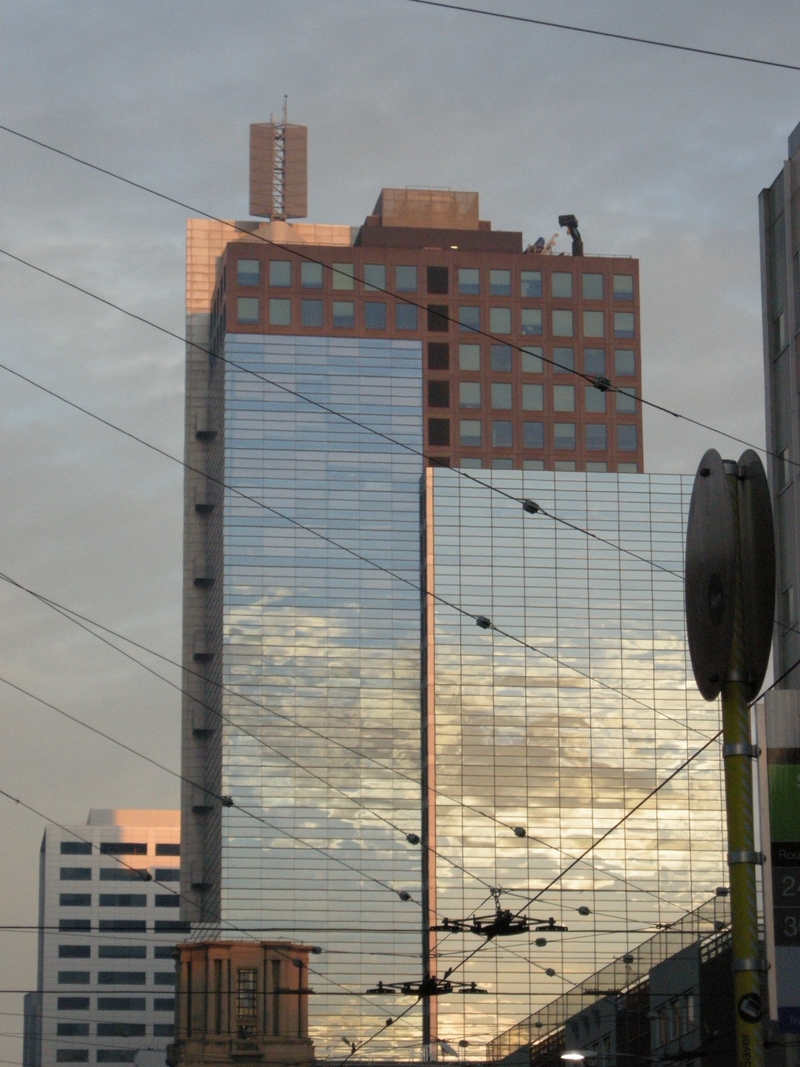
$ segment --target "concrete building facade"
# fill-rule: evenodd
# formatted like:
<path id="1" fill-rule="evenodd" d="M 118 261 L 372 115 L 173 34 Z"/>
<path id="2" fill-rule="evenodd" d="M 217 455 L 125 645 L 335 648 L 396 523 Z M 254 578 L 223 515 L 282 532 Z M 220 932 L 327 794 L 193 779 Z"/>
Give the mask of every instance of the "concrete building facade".
<path id="1" fill-rule="evenodd" d="M 308 967 L 309 947 L 288 942 L 218 940 L 179 945 L 177 950 L 176 1027 L 175 1040 L 168 1052 L 169 1067 L 223 1067 L 246 1060 L 249 1064 L 282 1067 L 311 1064 L 314 1059 L 313 1045 L 308 1036 Z"/>
<path id="2" fill-rule="evenodd" d="M 174 947 L 191 929 L 179 916 L 180 820 L 179 811 L 91 809 L 86 824 L 63 829 L 49 824 L 44 833 L 40 854 L 39 928 L 37 990 L 25 997 L 25 1067 L 49 1067 L 63 1063 L 139 1063 L 146 1052 L 163 1064 L 165 1050 L 174 1035 L 175 982 Z"/>

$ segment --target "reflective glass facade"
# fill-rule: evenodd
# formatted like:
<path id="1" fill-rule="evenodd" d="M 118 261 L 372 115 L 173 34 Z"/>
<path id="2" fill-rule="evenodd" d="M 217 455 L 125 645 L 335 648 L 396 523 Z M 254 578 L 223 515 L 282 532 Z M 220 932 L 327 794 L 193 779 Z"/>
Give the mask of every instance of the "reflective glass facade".
<path id="1" fill-rule="evenodd" d="M 457 966 L 453 979 L 476 981 L 489 992 L 486 996 L 438 997 L 438 1035 L 452 1043 L 464 1039 L 480 1045 L 646 938 L 656 923 L 673 923 L 726 883 L 721 753 L 716 742 L 554 885 L 559 873 L 719 729 L 718 706 L 702 701 L 692 681 L 684 630 L 683 549 L 692 480 L 682 476 L 483 471 L 479 477 L 511 495 L 511 500 L 446 470 L 426 471 L 426 575 L 429 591 L 527 641 L 529 649 L 428 597 L 425 695 L 428 769 L 437 792 L 427 798 L 438 857 L 430 875 L 431 910 L 436 921 L 494 913 L 490 888 L 502 888 L 501 906 L 570 929 L 486 941 L 472 934 L 440 933 L 431 953 L 440 975 Z M 524 499 L 676 573 L 666 573 L 540 514 L 526 514 L 517 501 Z M 462 967 L 459 962 L 480 944 L 484 947 Z"/>
<path id="2" fill-rule="evenodd" d="M 266 938 L 284 935 L 323 946 L 323 954 L 311 957 L 310 1033 L 319 1056 L 342 1052 L 341 1037 L 361 1041 L 400 1009 L 355 995 L 393 972 L 395 953 L 409 954 L 412 974 L 417 974 L 420 948 L 420 849 L 406 842 L 405 833 L 419 833 L 419 482 L 422 460 L 257 378 L 252 370 L 421 450 L 422 445 L 421 342 L 229 335 L 224 340 L 224 357 L 248 370 L 213 362 L 210 400 L 217 435 L 212 449 L 225 483 L 260 503 L 244 500 L 228 488 L 212 520 L 219 532 L 210 536 L 213 572 L 223 577 L 211 589 L 212 615 L 221 624 L 221 684 L 220 791 L 235 798 L 236 807 L 222 809 L 217 845 L 210 830 L 206 846 L 207 881 L 219 881 L 221 933 L 231 924 Z M 265 504 L 413 582 L 411 587 L 258 505 Z M 393 1042 L 419 1041 L 417 1012 L 410 1022 L 397 1023 Z"/>

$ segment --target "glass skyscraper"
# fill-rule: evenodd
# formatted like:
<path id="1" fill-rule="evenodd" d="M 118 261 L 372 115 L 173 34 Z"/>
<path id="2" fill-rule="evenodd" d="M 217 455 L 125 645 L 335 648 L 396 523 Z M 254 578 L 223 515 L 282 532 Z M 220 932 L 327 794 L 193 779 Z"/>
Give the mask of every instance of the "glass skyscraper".
<path id="1" fill-rule="evenodd" d="M 430 938 L 431 961 L 440 976 L 455 966 L 453 979 L 479 982 L 488 995 L 438 997 L 438 1036 L 480 1044 L 642 941 L 656 924 L 674 923 L 726 882 L 721 755 L 715 743 L 578 863 L 572 862 L 719 730 L 717 705 L 703 702 L 692 681 L 686 645 L 683 600 L 683 550 L 692 479 L 683 476 L 481 471 L 479 484 L 454 471 L 428 470 L 426 480 L 426 562 L 427 598 L 425 714 L 430 785 L 426 807 L 437 854 L 427 885 L 432 924 L 495 913 L 493 889 L 501 907 L 534 919 L 530 935 L 494 938 L 444 931 Z M 522 510 L 526 498 L 562 521 Z M 454 606 L 490 621 L 498 629 L 484 628 Z"/>
<path id="2" fill-rule="evenodd" d="M 284 386 L 421 450 L 421 345 L 414 341 L 293 338 L 228 334 L 210 372 L 209 409 L 217 434 L 211 444 L 211 468 L 228 488 L 213 484 L 207 514 L 209 555 L 201 575 L 209 598 L 209 629 L 194 659 L 213 679 L 195 719 L 194 740 L 210 747 L 206 782 L 216 775 L 215 792 L 234 798 L 235 806 L 215 810 L 203 797 L 193 808 L 206 823 L 205 876 L 193 882 L 220 887 L 202 928 L 266 938 L 285 936 L 324 948 L 312 961 L 311 1033 L 319 1051 L 366 1037 L 394 1011 L 358 995 L 392 972 L 397 959 L 407 959 L 410 974 L 418 974 L 420 949 L 419 658 L 419 457 L 285 392 Z M 419 1043 L 419 1019 L 415 1029 L 398 1022 L 393 1043 Z"/>
<path id="3" fill-rule="evenodd" d="M 551 257 L 479 219 L 477 194 L 403 193 L 400 214 L 384 194 L 361 229 L 307 224 L 191 221 L 187 251 L 187 327 L 182 844 L 183 915 L 198 936 L 288 937 L 323 949 L 311 957 L 310 1034 L 321 1057 L 370 1038 L 369 1054 L 418 1057 L 425 1036 L 483 1054 L 483 1043 L 652 931 L 697 905 L 723 880 L 721 762 L 713 747 L 527 909 L 525 903 L 715 731 L 717 713 L 694 692 L 685 646 L 681 573 L 690 480 L 642 474 L 637 263 L 622 257 Z M 568 929 L 492 940 L 427 928 L 494 912 L 495 904 Z M 419 982 L 426 972 L 443 980 L 449 977 L 488 992 L 424 998 L 366 993 L 380 983 Z M 611 542 L 610 546 L 521 508 L 524 497 Z"/>

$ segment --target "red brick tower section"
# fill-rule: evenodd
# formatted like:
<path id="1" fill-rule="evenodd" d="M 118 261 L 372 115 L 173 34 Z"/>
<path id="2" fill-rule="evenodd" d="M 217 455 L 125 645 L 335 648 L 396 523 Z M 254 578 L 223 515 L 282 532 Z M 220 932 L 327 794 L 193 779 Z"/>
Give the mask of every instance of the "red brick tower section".
<path id="1" fill-rule="evenodd" d="M 215 301 L 216 317 L 229 333 L 415 340 L 422 341 L 425 450 L 429 462 L 466 467 L 642 472 L 643 462 L 638 260 L 626 257 L 546 255 L 523 250 L 521 233 L 492 231 L 488 222 L 477 222 L 477 194 L 454 194 L 450 197 L 475 197 L 474 220 L 463 211 L 466 228 L 399 224 L 409 220 L 399 212 L 391 226 L 379 213 L 368 217 L 352 246 L 287 246 L 286 250 L 244 238 L 227 246 Z M 384 190 L 375 210 L 386 204 L 389 190 Z M 596 386 L 573 372 L 588 375 Z"/>

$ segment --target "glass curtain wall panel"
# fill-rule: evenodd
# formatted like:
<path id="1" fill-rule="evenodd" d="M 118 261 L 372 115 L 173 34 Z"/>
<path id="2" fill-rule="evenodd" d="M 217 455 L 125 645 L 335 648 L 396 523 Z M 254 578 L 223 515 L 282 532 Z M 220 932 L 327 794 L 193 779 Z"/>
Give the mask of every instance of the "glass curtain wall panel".
<path id="1" fill-rule="evenodd" d="M 650 936 L 662 924 L 675 923 L 726 883 L 722 758 L 719 742 L 713 743 L 607 837 L 602 836 L 719 731 L 719 705 L 702 701 L 692 679 L 685 634 L 683 595 L 683 550 L 692 479 L 684 476 L 479 471 L 503 496 L 445 469 L 426 471 L 425 534 L 427 591 L 466 610 L 467 616 L 428 595 L 424 704 L 428 735 L 428 771 L 433 767 L 436 791 L 427 800 L 438 854 L 428 882 L 433 923 L 491 915 L 496 905 L 531 919 L 531 933 L 487 940 L 470 933 L 439 932 L 431 950 L 439 976 L 453 968 L 452 979 L 480 984 L 487 995 L 438 997 L 438 1038 L 482 1044 Z M 593 533 L 610 545 L 553 520 L 545 511 Z M 528 498 L 545 510 L 531 515 L 520 504 Z M 499 629 L 475 625 L 480 614 Z"/>
<path id="2" fill-rule="evenodd" d="M 323 953 L 311 956 L 310 1032 L 318 1057 L 347 1055 L 341 1038 L 357 1042 L 373 1035 L 396 1010 L 380 998 L 359 995 L 391 973 L 398 954 L 420 971 L 420 848 L 406 841 L 406 833 L 420 833 L 419 744 L 419 498 L 422 459 L 275 386 L 275 382 L 422 450 L 421 346 L 419 342 L 228 335 L 211 376 L 215 425 L 224 426 L 224 496 L 221 534 L 215 549 L 221 650 L 221 792 L 234 798 L 235 807 L 223 808 L 219 860 L 221 879 L 220 934 L 229 937 L 232 926 L 264 939 L 284 936 L 320 946 Z M 419 1039 L 419 1012 L 414 1012 L 374 1044 L 375 1052 Z"/>

